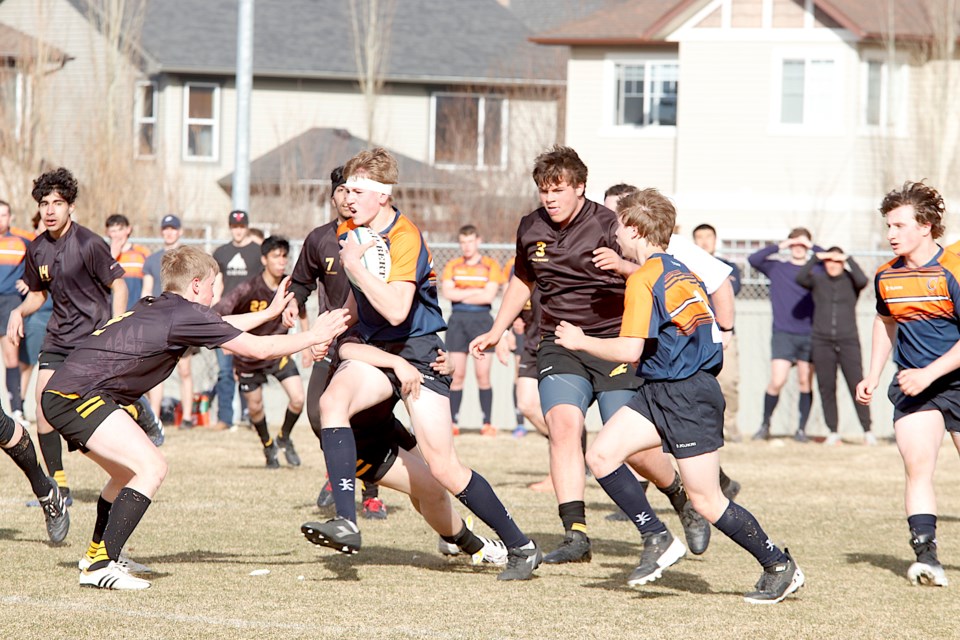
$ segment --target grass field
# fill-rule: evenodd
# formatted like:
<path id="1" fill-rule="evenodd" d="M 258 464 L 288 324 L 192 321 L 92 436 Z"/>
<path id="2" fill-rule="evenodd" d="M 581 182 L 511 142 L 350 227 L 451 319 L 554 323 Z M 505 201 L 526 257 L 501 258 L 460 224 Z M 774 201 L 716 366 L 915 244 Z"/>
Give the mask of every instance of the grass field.
<path id="1" fill-rule="evenodd" d="M 170 432 L 164 450 L 170 461 L 169 477 L 128 546 L 129 556 L 154 567 L 153 588 L 142 592 L 110 592 L 78 588 L 76 562 L 87 547 L 102 472 L 75 453 L 65 462 L 77 502 L 71 510 L 72 526 L 66 545 L 50 547 L 39 510 L 24 508 L 30 487 L 12 463 L 0 460 L 0 544 L 5 570 L 0 578 L 0 635 L 4 638 L 504 638 L 960 638 L 958 586 L 941 589 L 910 587 L 904 576 L 912 556 L 902 506 L 902 471 L 894 445 L 869 448 L 850 444 L 832 449 L 783 441 L 730 445 L 721 452 L 726 470 L 744 484 L 739 501 L 756 513 L 773 540 L 787 544 L 807 575 L 807 587 L 775 607 L 750 606 L 739 598 L 759 577 L 758 567 L 747 554 L 716 532 L 705 556 L 684 558 L 659 581 L 638 590 L 624 584 L 639 555 L 639 537 L 632 525 L 603 519 L 614 508 L 593 480 L 588 481 L 586 501 L 594 554 L 592 564 L 541 566 L 532 582 L 499 583 L 494 568 L 475 568 L 465 559 L 446 560 L 436 552 L 437 539 L 400 494 L 382 492 L 391 514 L 387 522 L 363 522 L 363 551 L 349 558 L 309 544 L 298 531 L 302 521 L 327 518 L 313 504 L 323 476 L 322 454 L 309 428 L 300 425 L 293 435 L 305 462 L 300 469 L 266 470 L 253 432 Z M 457 439 L 461 456 L 490 479 L 522 527 L 548 551 L 562 539 L 554 498 L 524 488 L 546 472 L 546 443 L 538 437 L 486 439 L 470 433 Z M 951 578 L 960 586 L 960 500 L 960 467 L 955 450 L 946 444 L 938 473 L 941 557 Z M 680 527 L 663 496 L 651 491 L 651 501 L 675 533 Z M 269 575 L 249 576 L 256 569 L 269 569 Z"/>

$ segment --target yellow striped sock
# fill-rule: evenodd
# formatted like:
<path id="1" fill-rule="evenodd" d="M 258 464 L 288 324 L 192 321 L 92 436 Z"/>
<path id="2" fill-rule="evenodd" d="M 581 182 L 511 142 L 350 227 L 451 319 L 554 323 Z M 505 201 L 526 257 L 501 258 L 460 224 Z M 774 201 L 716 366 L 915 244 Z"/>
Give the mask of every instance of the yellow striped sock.
<path id="1" fill-rule="evenodd" d="M 63 488 L 68 486 L 68 484 L 64 470 L 59 470 L 54 472 L 54 479 L 59 487 Z"/>
<path id="2" fill-rule="evenodd" d="M 98 543 L 91 541 L 89 545 L 86 553 L 86 557 L 93 562 L 97 556 L 100 550 L 104 549 L 104 553 L 105 551 L 104 546 L 102 541 Z"/>
<path id="3" fill-rule="evenodd" d="M 575 523 L 571 525 L 571 530 L 581 532 L 585 534 L 587 533 L 587 525 L 582 523 Z"/>

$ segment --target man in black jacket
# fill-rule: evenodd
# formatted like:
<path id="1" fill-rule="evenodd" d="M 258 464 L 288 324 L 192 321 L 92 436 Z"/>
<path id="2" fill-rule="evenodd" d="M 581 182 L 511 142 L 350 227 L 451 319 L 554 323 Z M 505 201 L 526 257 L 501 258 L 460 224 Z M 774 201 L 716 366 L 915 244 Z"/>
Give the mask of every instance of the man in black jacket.
<path id="1" fill-rule="evenodd" d="M 825 441 L 826 446 L 842 443 L 838 431 L 838 415 L 836 395 L 836 371 L 839 364 L 852 398 L 856 397 L 856 386 L 862 378 L 862 361 L 855 309 L 858 296 L 868 281 L 858 264 L 837 246 L 824 251 L 815 253 L 796 276 L 797 283 L 811 291 L 814 303 L 812 331 L 812 355 L 825 421 L 830 432 Z M 876 445 L 876 439 L 871 430 L 871 418 L 868 406 L 855 403 L 857 414 L 865 435 L 865 444 Z M 814 265 L 823 262 L 823 270 L 815 270 Z"/>

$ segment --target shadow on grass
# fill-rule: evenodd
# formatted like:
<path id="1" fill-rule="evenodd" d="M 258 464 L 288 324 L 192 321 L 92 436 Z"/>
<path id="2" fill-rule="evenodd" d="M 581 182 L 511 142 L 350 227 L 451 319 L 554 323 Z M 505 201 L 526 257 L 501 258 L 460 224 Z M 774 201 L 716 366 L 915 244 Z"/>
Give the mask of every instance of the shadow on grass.
<path id="1" fill-rule="evenodd" d="M 11 540 L 11 541 L 20 539 L 17 536 L 21 533 L 19 530 L 15 529 L 0 528 L 0 540 Z"/>
<path id="2" fill-rule="evenodd" d="M 848 564 L 868 564 L 878 568 L 886 570 L 900 577 L 904 577 L 912 561 L 903 557 L 879 554 L 847 553 L 846 558 Z"/>
<path id="3" fill-rule="evenodd" d="M 664 570 L 662 577 L 653 583 L 637 587 L 628 587 L 627 580 L 635 566 L 609 563 L 602 563 L 601 567 L 613 569 L 613 574 L 607 579 L 590 582 L 583 585 L 589 588 L 636 594 L 639 599 L 650 599 L 664 597 L 674 597 L 684 593 L 704 595 L 710 595 L 723 594 L 712 589 L 707 581 L 695 574 L 672 567 Z M 742 595 L 737 593 L 728 595 Z"/>
<path id="4" fill-rule="evenodd" d="M 329 577 L 317 578 L 319 582 L 334 581 L 359 581 L 359 567 L 386 566 L 408 567 L 443 573 L 488 574 L 494 576 L 502 571 L 502 567 L 488 564 L 474 566 L 466 554 L 450 557 L 443 557 L 436 553 L 392 547 L 371 546 L 364 547 L 360 553 L 353 555 L 345 555 L 327 550 L 319 551 L 317 557 L 311 564 L 318 564 L 334 575 Z"/>

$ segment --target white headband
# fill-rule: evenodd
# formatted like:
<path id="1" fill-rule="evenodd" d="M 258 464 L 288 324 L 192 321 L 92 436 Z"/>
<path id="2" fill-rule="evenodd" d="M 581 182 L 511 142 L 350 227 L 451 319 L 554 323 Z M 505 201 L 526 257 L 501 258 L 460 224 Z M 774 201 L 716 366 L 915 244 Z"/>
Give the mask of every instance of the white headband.
<path id="1" fill-rule="evenodd" d="M 347 180 L 345 184 L 348 188 L 352 187 L 362 189 L 373 191 L 387 195 L 392 195 L 392 189 L 393 185 L 383 183 L 364 177 L 351 176 Z"/>

